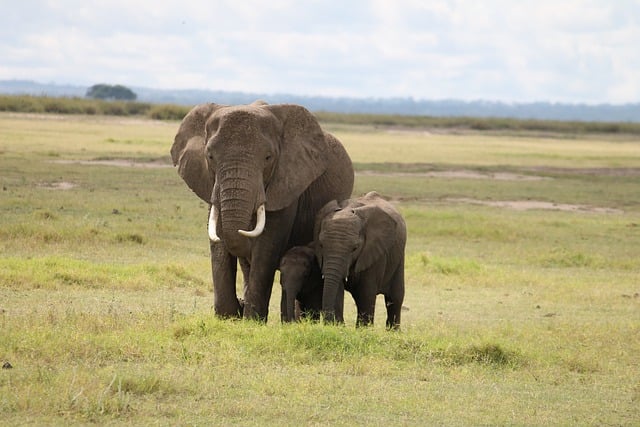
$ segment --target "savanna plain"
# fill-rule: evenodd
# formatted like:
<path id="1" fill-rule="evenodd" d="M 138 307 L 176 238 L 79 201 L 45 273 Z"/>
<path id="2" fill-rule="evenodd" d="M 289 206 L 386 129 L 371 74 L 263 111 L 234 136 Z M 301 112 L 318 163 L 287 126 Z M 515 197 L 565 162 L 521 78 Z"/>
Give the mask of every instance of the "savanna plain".
<path id="1" fill-rule="evenodd" d="M 375 189 L 395 203 L 407 221 L 406 289 L 401 332 L 386 331 L 382 296 L 378 302 L 374 327 L 356 329 L 353 303 L 347 294 L 345 326 L 304 323 L 281 325 L 279 318 L 280 289 L 276 275 L 268 324 L 218 319 L 213 316 L 205 205 L 190 192 L 172 167 L 168 153 L 179 122 L 121 117 L 0 113 L 0 364 L 0 425 L 640 425 L 640 139 L 637 135 L 413 129 L 322 123 L 343 141 L 357 168 L 354 196 Z"/>

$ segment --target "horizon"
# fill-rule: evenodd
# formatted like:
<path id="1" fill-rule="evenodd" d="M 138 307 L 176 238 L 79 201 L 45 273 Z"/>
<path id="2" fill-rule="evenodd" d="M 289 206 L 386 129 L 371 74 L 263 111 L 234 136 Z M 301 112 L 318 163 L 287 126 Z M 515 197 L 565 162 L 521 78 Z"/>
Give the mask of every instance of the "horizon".
<path id="1" fill-rule="evenodd" d="M 640 105 L 640 100 L 633 102 L 614 103 L 608 102 L 593 103 L 585 102 L 564 102 L 549 100 L 511 101 L 504 101 L 493 99 L 429 98 L 418 98 L 410 96 L 403 97 L 341 96 L 333 96 L 313 94 L 297 94 L 280 92 L 276 93 L 260 93 L 248 91 L 228 91 L 223 89 L 193 88 L 178 89 L 174 88 L 160 88 L 117 83 L 133 90 L 174 93 L 181 92 L 206 92 L 232 94 L 279 97 L 309 98 L 318 99 L 337 100 L 374 101 L 389 101 L 398 100 L 419 103 L 462 103 L 471 104 L 475 103 L 498 104 L 509 106 L 544 104 L 555 105 L 596 107 L 603 106 L 619 107 Z M 97 82 L 88 85 L 70 82 L 43 82 L 29 79 L 15 78 L 0 79 L 0 83 L 22 83 L 33 86 L 55 87 L 61 90 L 66 87 L 85 90 L 96 84 L 116 84 L 109 82 Z M 0 87 L 0 94 L 17 95 L 36 95 L 35 93 L 19 92 L 3 92 Z M 55 96 L 44 92 L 44 96 Z M 76 95 L 57 95 L 63 97 Z"/>

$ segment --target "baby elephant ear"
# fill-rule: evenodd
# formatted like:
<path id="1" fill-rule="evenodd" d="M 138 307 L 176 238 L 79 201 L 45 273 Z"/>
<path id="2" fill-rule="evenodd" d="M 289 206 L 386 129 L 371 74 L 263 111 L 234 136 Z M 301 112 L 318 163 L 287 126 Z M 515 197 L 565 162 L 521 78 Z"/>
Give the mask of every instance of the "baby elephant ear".
<path id="1" fill-rule="evenodd" d="M 388 252 L 396 246 L 397 234 L 396 230 L 398 225 L 395 219 L 388 212 L 377 206 L 365 205 L 354 209 L 354 213 L 363 219 L 364 235 L 364 240 L 363 247 L 356 261 L 354 268 L 355 272 L 360 272 L 369 268 L 376 262 L 382 262 L 383 258 L 390 255 Z"/>
<path id="2" fill-rule="evenodd" d="M 205 124 L 210 115 L 221 106 L 214 104 L 202 104 L 193 108 L 184 118 L 181 123 L 171 148 L 171 155 L 174 166 L 178 166 L 178 172 L 190 189 L 194 191 L 196 195 L 208 203 L 210 203 L 213 186 L 213 175 L 210 171 L 205 153 Z"/>
<path id="3" fill-rule="evenodd" d="M 266 105 L 262 107 L 270 111 L 280 122 L 282 129 L 280 144 L 280 151 L 275 170 L 266 190 L 267 210 L 279 210 L 288 206 L 302 194 L 327 168 L 327 153 L 328 145 L 325 139 L 325 135 L 316 119 L 306 108 L 296 105 L 282 104 L 284 105 Z"/>
<path id="4" fill-rule="evenodd" d="M 315 218 L 314 229 L 314 235 L 313 233 L 314 239 L 313 243 L 315 247 L 319 237 L 321 225 L 324 218 L 331 213 L 335 212 L 340 210 L 340 206 L 336 200 L 331 200 L 324 205 L 317 213 Z"/>

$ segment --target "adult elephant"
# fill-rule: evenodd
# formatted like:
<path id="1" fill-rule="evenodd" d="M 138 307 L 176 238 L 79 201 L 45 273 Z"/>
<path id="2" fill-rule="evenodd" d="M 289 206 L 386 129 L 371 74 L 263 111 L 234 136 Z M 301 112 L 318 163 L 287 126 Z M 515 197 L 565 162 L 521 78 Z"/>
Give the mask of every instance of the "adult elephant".
<path id="1" fill-rule="evenodd" d="M 249 105 L 233 106 L 213 104 L 202 104 L 195 107 L 185 116 L 174 139 L 171 155 L 179 174 L 195 194 L 210 205 L 208 228 L 213 280 L 215 314 L 224 317 L 240 316 L 266 321 L 275 271 L 284 252 L 292 246 L 305 244 L 312 240 L 315 214 L 324 204 L 333 199 L 342 200 L 350 197 L 353 187 L 354 175 L 352 163 L 342 144 L 332 135 L 323 131 L 314 116 L 305 108 L 297 105 L 269 105 L 259 101 Z M 235 285 L 238 261 L 244 276 L 244 301 L 237 298 Z"/>

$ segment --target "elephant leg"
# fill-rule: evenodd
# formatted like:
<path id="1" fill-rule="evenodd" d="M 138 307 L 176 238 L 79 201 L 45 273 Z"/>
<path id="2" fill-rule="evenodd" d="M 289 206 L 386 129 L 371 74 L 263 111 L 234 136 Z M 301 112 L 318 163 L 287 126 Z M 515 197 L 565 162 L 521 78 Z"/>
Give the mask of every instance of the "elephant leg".
<path id="1" fill-rule="evenodd" d="M 351 291 L 356 302 L 357 312 L 357 316 L 356 327 L 371 325 L 374 321 L 376 298 L 375 286 L 372 286 L 371 289 L 366 289 L 367 284 L 360 285 L 358 290 Z"/>
<path id="2" fill-rule="evenodd" d="M 262 267 L 257 271 L 252 269 L 251 275 L 244 298 L 243 315 L 244 318 L 258 320 L 266 322 L 268 317 L 268 309 L 273 283 L 274 275 L 277 263 L 267 259 Z"/>
<path id="3" fill-rule="evenodd" d="M 386 325 L 387 329 L 399 329 L 400 324 L 402 303 L 396 298 L 385 295 L 385 301 L 387 312 L 387 316 Z"/>
<path id="4" fill-rule="evenodd" d="M 300 300 L 296 299 L 294 303 L 294 320 L 298 321 L 304 318 L 307 318 L 308 312 L 307 306 L 303 304 Z"/>
<path id="5" fill-rule="evenodd" d="M 386 327 L 389 329 L 399 329 L 401 316 L 402 305 L 404 297 L 404 266 L 402 262 L 393 277 L 389 287 L 389 291 L 385 295 L 385 301 L 387 312 L 387 316 Z"/>
<path id="6" fill-rule="evenodd" d="M 255 242 L 251 254 L 251 265 L 248 282 L 245 289 L 243 313 L 244 318 L 256 319 L 267 322 L 269 305 L 275 272 L 279 265 L 281 257 L 286 250 L 295 216 L 297 204 L 293 203 L 292 205 L 280 211 L 267 213 L 265 230 Z"/>
<path id="7" fill-rule="evenodd" d="M 339 288 L 335 307 L 336 323 L 344 324 L 344 317 L 343 313 L 344 311 L 344 283 L 342 283 Z"/>
<path id="8" fill-rule="evenodd" d="M 250 272 L 250 265 L 249 261 L 245 258 L 239 258 L 238 261 L 239 264 L 242 272 L 243 278 L 243 296 L 246 292 L 247 286 L 249 278 Z M 240 301 L 241 306 L 241 310 L 244 304 L 243 300 Z"/>
<path id="9" fill-rule="evenodd" d="M 210 242 L 211 260 L 213 281 L 214 297 L 214 308 L 215 314 L 221 317 L 239 317 L 241 311 L 241 307 L 237 297 L 235 285 L 237 270 L 237 262 L 236 258 L 229 254 L 223 244 L 219 242 L 218 243 Z"/>
<path id="10" fill-rule="evenodd" d="M 287 298 L 286 291 L 284 288 L 282 289 L 280 306 L 281 318 L 281 322 L 283 323 L 288 322 L 287 303 Z"/>
<path id="11" fill-rule="evenodd" d="M 319 282 L 312 285 L 312 289 L 310 293 L 306 296 L 305 301 L 306 311 L 306 317 L 311 320 L 316 321 L 320 321 L 320 314 L 322 310 L 322 295 L 323 291 L 321 279 L 318 278 Z"/>
<path id="12" fill-rule="evenodd" d="M 374 320 L 375 306 L 375 298 L 373 298 L 373 301 L 369 301 L 369 300 L 361 302 L 361 306 L 358 307 L 358 312 L 357 316 L 356 327 L 367 326 L 373 324 Z"/>

